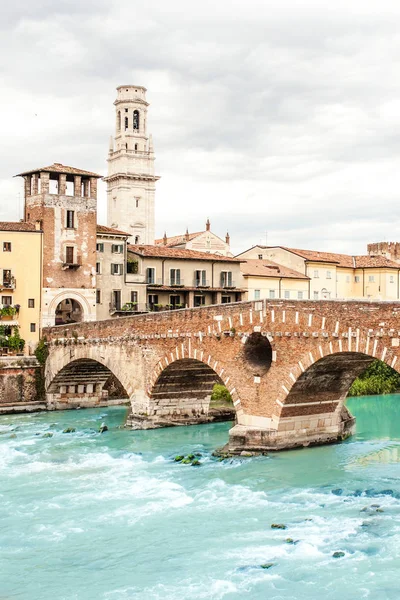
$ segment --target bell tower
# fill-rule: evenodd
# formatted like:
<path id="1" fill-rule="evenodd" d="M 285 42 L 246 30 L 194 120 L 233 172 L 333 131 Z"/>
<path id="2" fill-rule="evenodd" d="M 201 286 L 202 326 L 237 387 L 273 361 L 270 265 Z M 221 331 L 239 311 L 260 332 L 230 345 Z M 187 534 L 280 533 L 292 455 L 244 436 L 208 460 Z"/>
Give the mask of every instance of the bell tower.
<path id="1" fill-rule="evenodd" d="M 127 85 L 117 87 L 117 98 L 114 103 L 116 110 L 116 117 L 115 136 L 111 137 L 108 158 L 107 193 L 107 222 L 108 226 L 124 230 L 131 234 L 129 243 L 136 244 L 154 244 L 155 212 L 155 182 L 159 179 L 154 172 L 154 150 L 151 136 L 147 132 L 147 114 L 149 105 L 146 99 L 146 88 L 139 86 Z"/>

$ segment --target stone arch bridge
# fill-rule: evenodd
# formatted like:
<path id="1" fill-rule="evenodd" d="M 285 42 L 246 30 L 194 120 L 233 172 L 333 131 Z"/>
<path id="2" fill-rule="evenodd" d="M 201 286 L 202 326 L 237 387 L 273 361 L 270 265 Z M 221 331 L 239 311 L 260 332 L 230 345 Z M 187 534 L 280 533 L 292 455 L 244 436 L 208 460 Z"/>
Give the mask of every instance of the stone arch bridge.
<path id="1" fill-rule="evenodd" d="M 337 441 L 349 436 L 355 422 L 344 406 L 344 400 L 354 379 L 377 357 L 395 369 L 400 368 L 400 303 L 348 301 L 282 301 L 264 300 L 124 317 L 111 320 L 48 328 L 44 332 L 48 342 L 49 354 L 46 364 L 46 387 L 48 407 L 95 405 L 113 389 L 130 400 L 131 407 L 127 424 L 134 428 L 146 428 L 207 422 L 209 402 L 213 384 L 218 381 L 226 385 L 233 398 L 237 421 L 229 435 L 230 451 L 278 449 Z"/>

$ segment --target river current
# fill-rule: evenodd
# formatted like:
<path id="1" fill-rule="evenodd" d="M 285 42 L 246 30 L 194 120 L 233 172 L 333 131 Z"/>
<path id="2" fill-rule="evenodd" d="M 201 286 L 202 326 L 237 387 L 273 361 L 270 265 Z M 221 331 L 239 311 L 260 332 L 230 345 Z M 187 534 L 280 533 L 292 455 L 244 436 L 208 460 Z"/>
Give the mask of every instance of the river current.
<path id="1" fill-rule="evenodd" d="M 284 452 L 262 457 L 229 459 L 221 462 L 211 456 L 213 449 L 226 443 L 229 423 L 135 432 L 124 430 L 125 408 L 95 409 L 0 417 L 0 600 L 148 600 L 237 599 L 306 600 L 397 600 L 400 596 L 400 395 L 348 399 L 348 406 L 357 419 L 357 434 L 343 444 Z M 176 454 L 200 453 L 201 466 L 179 464 L 172 461 Z M 100 435 L 97 430 L 104 420 L 110 430 Z M 286 529 L 270 529 L 273 523 L 284 524 Z M 72 433 L 62 433 L 67 426 L 77 429 Z M 332 557 L 335 552 L 345 553 L 339 558 Z"/>

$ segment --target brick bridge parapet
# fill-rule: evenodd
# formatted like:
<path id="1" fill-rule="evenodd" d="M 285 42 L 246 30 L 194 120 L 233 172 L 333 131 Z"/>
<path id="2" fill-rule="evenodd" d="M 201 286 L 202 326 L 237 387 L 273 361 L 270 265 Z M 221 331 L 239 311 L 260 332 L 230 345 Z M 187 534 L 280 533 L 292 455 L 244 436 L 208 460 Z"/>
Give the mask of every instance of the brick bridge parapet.
<path id="1" fill-rule="evenodd" d="M 119 382 L 131 402 L 130 422 L 133 426 L 149 427 L 184 422 L 190 406 L 192 422 L 207 410 L 208 391 L 204 378 L 214 372 L 216 380 L 222 381 L 232 394 L 236 413 L 236 424 L 230 432 L 230 447 L 232 451 L 244 449 L 262 450 L 328 442 L 345 437 L 351 430 L 353 422 L 343 404 L 352 381 L 377 357 L 395 369 L 400 366 L 400 302 L 262 300 L 124 317 L 100 322 L 89 322 L 49 328 L 43 332 L 49 344 L 49 356 L 46 366 L 46 382 L 49 404 L 56 403 L 59 395 L 69 395 L 68 370 L 71 364 L 87 366 L 91 360 L 103 366 L 103 377 L 98 373 L 98 392 L 110 372 Z M 190 390 L 184 382 L 184 371 L 198 363 L 204 366 L 196 374 L 197 388 Z M 88 392 L 95 394 L 97 389 L 94 383 Z M 80 392 L 75 386 L 73 393 Z"/>

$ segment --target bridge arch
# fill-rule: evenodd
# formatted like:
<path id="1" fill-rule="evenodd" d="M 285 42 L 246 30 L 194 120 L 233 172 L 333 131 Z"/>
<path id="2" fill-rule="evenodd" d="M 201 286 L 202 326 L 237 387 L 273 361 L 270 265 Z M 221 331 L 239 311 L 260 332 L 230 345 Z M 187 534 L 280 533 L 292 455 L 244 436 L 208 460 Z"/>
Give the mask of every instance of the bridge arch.
<path id="1" fill-rule="evenodd" d="M 241 411 L 240 400 L 232 379 L 218 361 L 214 360 L 212 356 L 196 350 L 191 357 L 172 353 L 165 357 L 158 364 L 147 392 L 149 400 L 148 414 L 150 418 L 160 423 L 165 419 L 170 424 L 196 424 L 219 420 L 229 420 L 235 418 L 237 412 Z M 216 410 L 209 406 L 213 389 L 216 383 L 225 386 L 230 393 L 234 404 L 230 409 Z"/>
<path id="2" fill-rule="evenodd" d="M 398 357 L 398 348 L 390 348 L 379 338 L 372 338 L 366 333 L 360 336 L 356 344 L 347 341 L 339 340 L 319 346 L 320 356 L 315 360 L 312 352 L 303 355 L 296 365 L 292 366 L 283 384 L 274 409 L 278 436 L 284 434 L 288 440 L 291 436 L 294 440 L 303 437 L 306 441 L 305 445 L 343 439 L 354 432 L 355 420 L 344 405 L 349 390 L 355 379 L 375 360 L 380 360 L 398 372 L 400 365 L 397 361 Z M 302 445 L 296 442 L 292 445 Z"/>

